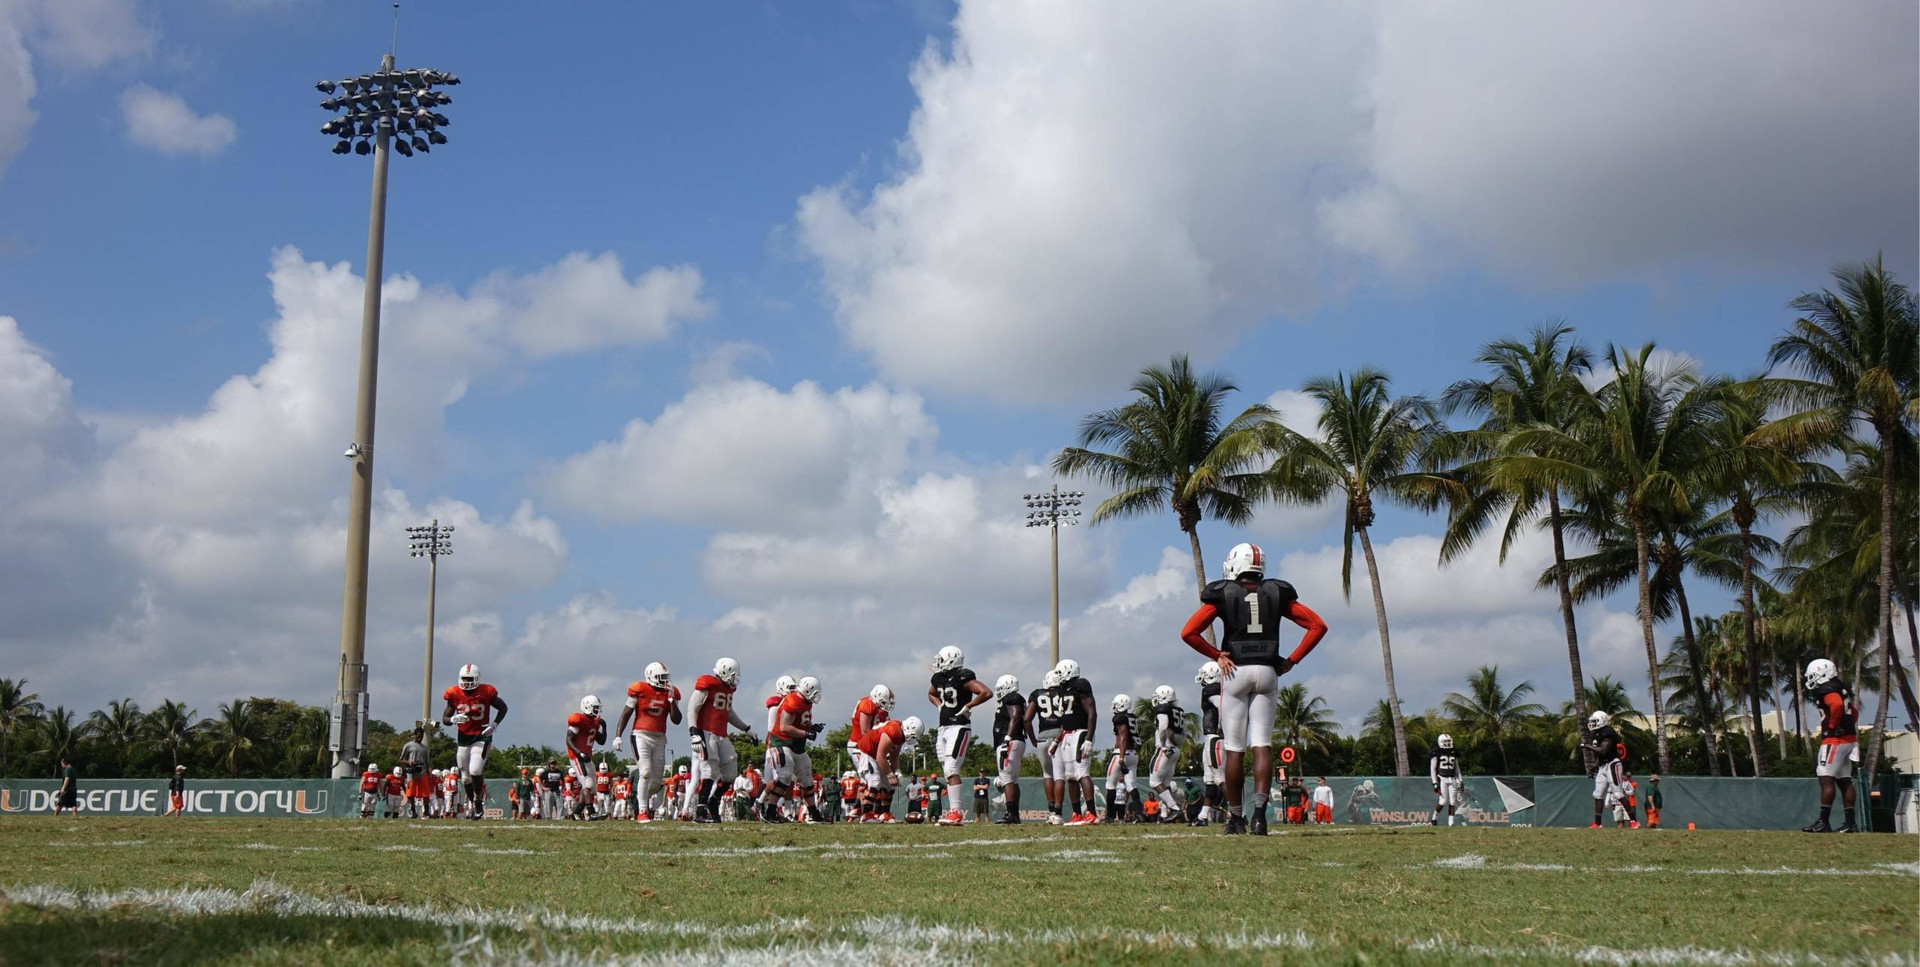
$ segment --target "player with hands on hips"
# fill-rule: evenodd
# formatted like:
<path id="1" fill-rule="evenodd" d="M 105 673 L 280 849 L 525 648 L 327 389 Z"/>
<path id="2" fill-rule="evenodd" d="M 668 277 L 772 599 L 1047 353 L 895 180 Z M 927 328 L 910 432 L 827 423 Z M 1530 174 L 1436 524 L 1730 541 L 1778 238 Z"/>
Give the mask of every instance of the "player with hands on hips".
<path id="1" fill-rule="evenodd" d="M 499 696 L 494 686 L 480 682 L 478 664 L 469 663 L 461 666 L 458 672 L 458 684 L 447 689 L 443 695 L 445 702 L 440 724 L 457 727 L 455 767 L 464 778 L 469 802 L 468 819 L 481 819 L 485 794 L 484 767 L 493 734 L 508 712 L 508 706 Z"/>
<path id="2" fill-rule="evenodd" d="M 970 722 L 972 710 L 992 697 L 992 690 L 964 665 L 964 653 L 956 646 L 947 646 L 940 649 L 932 663 L 928 701 L 939 709 L 936 751 L 944 771 L 949 809 L 937 821 L 939 825 L 958 826 L 964 822 L 960 799 L 960 774 L 971 738 Z"/>
<path id="3" fill-rule="evenodd" d="M 1225 759 L 1225 789 L 1230 810 L 1225 833 L 1265 835 L 1273 771 L 1271 741 L 1280 676 L 1306 657 L 1328 632 L 1323 619 L 1298 601 L 1294 588 L 1287 582 L 1265 576 L 1265 555 L 1257 545 L 1242 543 L 1231 549 L 1223 566 L 1223 579 L 1206 585 L 1200 593 L 1201 603 L 1182 630 L 1182 640 L 1219 666 L 1223 679 L 1221 708 Z M 1250 818 L 1241 816 L 1241 793 L 1247 749 L 1252 748 L 1255 791 Z M 1282 618 L 1306 629 L 1301 640 L 1288 656 L 1280 655 L 1279 632 Z M 1203 635 L 1216 618 L 1222 625 L 1222 646 L 1216 649 Z"/>
<path id="4" fill-rule="evenodd" d="M 739 664 L 731 657 L 723 657 L 716 662 L 711 673 L 701 676 L 696 682 L 689 712 L 694 723 L 690 728 L 691 756 L 698 769 L 694 778 L 697 782 L 695 815 L 705 814 L 717 817 L 721 798 L 730 787 L 738 771 L 737 755 L 728 736 L 730 727 L 736 729 L 751 741 L 753 737 L 750 726 L 739 716 L 733 700 L 740 676 Z"/>

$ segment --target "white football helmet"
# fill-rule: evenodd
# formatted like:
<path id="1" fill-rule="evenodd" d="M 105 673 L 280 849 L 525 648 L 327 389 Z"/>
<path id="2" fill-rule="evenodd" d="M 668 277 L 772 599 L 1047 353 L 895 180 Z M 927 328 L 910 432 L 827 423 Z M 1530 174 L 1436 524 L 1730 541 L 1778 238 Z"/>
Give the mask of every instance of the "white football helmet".
<path id="1" fill-rule="evenodd" d="M 1443 733 L 1438 736 L 1438 746 L 1442 749 L 1452 749 L 1454 745 L 1453 737 L 1449 734 Z"/>
<path id="2" fill-rule="evenodd" d="M 403 776 L 403 768 L 400 766 L 395 766 L 393 769 L 391 774 L 395 776 Z"/>
<path id="3" fill-rule="evenodd" d="M 597 715 L 601 712 L 602 704 L 598 697 L 590 694 L 583 697 L 580 702 L 581 713 L 589 715 Z"/>
<path id="4" fill-rule="evenodd" d="M 461 666 L 458 671 L 458 682 L 461 689 L 467 691 L 473 691 L 479 683 L 479 677 L 480 673 L 477 664 L 469 663 Z"/>
<path id="5" fill-rule="evenodd" d="M 1064 683 L 1080 677 L 1081 671 L 1079 664 L 1071 659 L 1061 659 L 1056 666 L 1056 670 L 1060 673 L 1061 682 Z"/>
<path id="6" fill-rule="evenodd" d="M 999 677 L 994 686 L 994 694 L 997 699 L 1003 699 L 1020 691 L 1020 685 L 1016 676 L 1010 674 Z"/>
<path id="7" fill-rule="evenodd" d="M 910 741 L 917 738 L 923 733 L 923 724 L 920 718 L 916 716 L 910 716 L 901 722 L 904 739 Z"/>
<path id="8" fill-rule="evenodd" d="M 1043 687 L 1050 689 L 1058 687 L 1062 682 L 1059 670 L 1056 668 L 1046 672 L 1043 678 Z"/>
<path id="9" fill-rule="evenodd" d="M 1587 725 L 1588 729 L 1598 729 L 1607 726 L 1610 722 L 1610 715 L 1603 710 L 1596 709 L 1587 717 Z"/>
<path id="10" fill-rule="evenodd" d="M 713 667 L 712 675 L 730 687 L 738 684 L 740 669 L 738 663 L 730 657 L 723 657 L 717 661 Z"/>
<path id="11" fill-rule="evenodd" d="M 1804 675 L 1804 683 L 1809 688 L 1814 688 L 1832 681 L 1838 677 L 1838 669 L 1834 662 L 1824 658 L 1812 660 L 1807 666 Z"/>
<path id="12" fill-rule="evenodd" d="M 669 669 L 663 663 L 656 661 L 648 664 L 643 673 L 643 677 L 646 682 L 657 688 L 668 688 L 670 681 Z"/>
<path id="13" fill-rule="evenodd" d="M 960 668 L 964 663 L 964 654 L 960 648 L 950 645 L 942 648 L 938 651 L 930 667 L 935 672 L 951 671 Z"/>
<path id="14" fill-rule="evenodd" d="M 372 762 L 369 762 L 366 767 L 366 771 L 372 773 L 376 773 L 380 771 L 378 765 Z"/>
<path id="15" fill-rule="evenodd" d="M 1218 663 L 1214 661 L 1208 661 L 1201 665 L 1195 677 L 1195 683 L 1203 685 L 1218 684 L 1222 677 L 1222 671 Z"/>
<path id="16" fill-rule="evenodd" d="M 1114 696 L 1111 703 L 1111 710 L 1116 713 L 1121 713 L 1129 711 L 1132 707 L 1133 703 L 1131 696 L 1123 693 Z"/>
<path id="17" fill-rule="evenodd" d="M 682 775 L 686 775 L 689 773 L 689 769 L 688 765 L 682 764 L 677 767 L 677 774 Z"/>
<path id="18" fill-rule="evenodd" d="M 852 779 L 856 777 L 856 772 L 849 770 L 844 772 L 842 778 L 845 779 Z"/>
<path id="19" fill-rule="evenodd" d="M 818 679 L 812 676 L 804 676 L 798 682 L 796 688 L 804 700 L 810 703 L 818 703 L 821 696 L 821 685 Z"/>
<path id="20" fill-rule="evenodd" d="M 1246 574 L 1251 573 L 1257 576 L 1264 576 L 1264 554 L 1258 546 L 1250 543 L 1239 543 L 1230 550 L 1222 568 L 1223 577 L 1228 580 L 1237 580 Z"/>
<path id="21" fill-rule="evenodd" d="M 792 692 L 798 687 L 799 681 L 789 675 L 782 675 L 775 681 L 775 696 L 783 696 Z"/>
<path id="22" fill-rule="evenodd" d="M 1171 685 L 1164 685 L 1157 686 L 1153 694 L 1154 703 L 1158 705 L 1172 704 L 1177 698 L 1176 691 Z"/>
<path id="23" fill-rule="evenodd" d="M 884 684 L 877 684 L 870 690 L 869 699 L 882 710 L 891 711 L 895 704 L 895 697 L 891 688 Z"/>

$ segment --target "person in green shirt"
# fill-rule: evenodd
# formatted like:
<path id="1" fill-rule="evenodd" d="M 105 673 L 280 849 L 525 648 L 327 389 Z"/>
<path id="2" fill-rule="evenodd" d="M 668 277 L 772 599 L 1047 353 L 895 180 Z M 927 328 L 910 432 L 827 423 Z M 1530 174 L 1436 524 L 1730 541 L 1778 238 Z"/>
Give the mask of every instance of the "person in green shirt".
<path id="1" fill-rule="evenodd" d="M 69 810 L 77 817 L 77 778 L 76 771 L 69 758 L 63 757 L 60 762 L 61 770 L 61 782 L 56 799 L 55 817 L 61 815 L 62 811 Z"/>
<path id="2" fill-rule="evenodd" d="M 516 818 L 525 818 L 529 812 L 534 795 L 534 785 L 530 777 L 528 769 L 521 767 L 519 777 L 514 786 L 516 798 L 515 805 Z"/>
<path id="3" fill-rule="evenodd" d="M 1663 806 L 1663 799 L 1660 787 L 1660 778 L 1658 774 L 1650 775 L 1648 787 L 1645 794 L 1645 804 L 1647 816 L 1647 827 L 1651 829 L 1660 828 L 1660 812 Z"/>

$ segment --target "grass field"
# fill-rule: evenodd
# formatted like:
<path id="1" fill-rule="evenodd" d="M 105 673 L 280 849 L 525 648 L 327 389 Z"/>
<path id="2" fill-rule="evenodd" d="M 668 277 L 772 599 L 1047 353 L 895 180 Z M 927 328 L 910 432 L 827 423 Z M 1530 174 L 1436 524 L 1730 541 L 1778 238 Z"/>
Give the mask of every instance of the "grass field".
<path id="1" fill-rule="evenodd" d="M 1670 831 L 1383 828 L 1290 829 L 1260 840 L 1180 827 L 1009 828 L 688 826 L 683 824 L 262 821 L 8 818 L 0 821 L 0 963 L 820 963 L 1400 962 L 1795 963 L 1915 963 L 1920 870 L 1914 837 Z"/>

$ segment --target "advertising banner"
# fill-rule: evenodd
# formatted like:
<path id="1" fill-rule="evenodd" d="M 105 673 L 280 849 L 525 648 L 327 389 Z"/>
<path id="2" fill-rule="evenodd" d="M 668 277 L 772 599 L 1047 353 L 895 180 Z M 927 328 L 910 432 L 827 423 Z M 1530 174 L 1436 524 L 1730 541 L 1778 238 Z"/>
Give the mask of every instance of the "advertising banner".
<path id="1" fill-rule="evenodd" d="M 357 780 L 189 780 L 182 800 L 186 815 L 230 817 L 345 817 L 356 813 Z M 167 780 L 86 780 L 78 783 L 78 809 L 84 813 L 108 815 L 162 815 L 169 807 Z M 52 814 L 60 782 L 52 780 L 0 780 L 0 814 Z"/>

